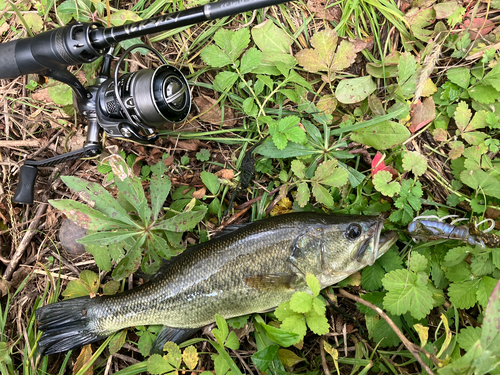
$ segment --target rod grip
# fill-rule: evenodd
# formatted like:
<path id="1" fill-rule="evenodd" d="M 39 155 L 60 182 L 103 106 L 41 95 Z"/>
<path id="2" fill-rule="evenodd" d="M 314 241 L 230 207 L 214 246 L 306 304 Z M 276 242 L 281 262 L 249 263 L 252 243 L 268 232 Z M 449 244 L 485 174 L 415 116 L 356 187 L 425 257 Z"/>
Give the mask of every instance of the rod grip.
<path id="1" fill-rule="evenodd" d="M 17 203 L 26 204 L 33 204 L 34 198 L 34 187 L 38 171 L 37 166 L 27 165 L 23 165 L 20 169 L 20 175 L 18 185 L 13 198 L 13 202 Z"/>
<path id="2" fill-rule="evenodd" d="M 21 74 L 16 57 L 15 51 L 18 40 L 8 42 L 0 44 L 0 79 L 7 79 L 19 77 Z"/>

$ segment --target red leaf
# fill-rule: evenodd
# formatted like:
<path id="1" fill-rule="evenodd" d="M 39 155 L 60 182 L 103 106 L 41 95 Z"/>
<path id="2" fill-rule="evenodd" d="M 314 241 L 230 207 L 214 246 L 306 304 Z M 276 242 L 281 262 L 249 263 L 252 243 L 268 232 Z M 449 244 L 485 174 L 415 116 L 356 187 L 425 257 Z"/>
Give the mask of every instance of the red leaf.
<path id="1" fill-rule="evenodd" d="M 428 124 L 435 118 L 435 104 L 432 97 L 428 97 L 422 102 L 419 100 L 411 105 L 411 112 L 412 122 L 409 128 L 410 132 L 414 133 Z"/>
<path id="2" fill-rule="evenodd" d="M 464 29 L 469 28 L 469 31 L 471 40 L 475 40 L 480 36 L 484 36 L 491 32 L 495 28 L 495 24 L 490 20 L 482 18 L 474 18 L 471 23 L 471 20 L 467 19 L 463 22 L 463 26 L 460 27 Z"/>
<path id="3" fill-rule="evenodd" d="M 381 171 L 386 171 L 390 172 L 393 176 L 393 178 L 397 178 L 398 174 L 397 170 L 391 166 L 386 166 L 384 161 L 385 155 L 384 155 L 378 151 L 374 158 L 373 157 L 371 168 L 372 166 L 372 177 L 376 175 L 376 173 L 380 172 Z"/>

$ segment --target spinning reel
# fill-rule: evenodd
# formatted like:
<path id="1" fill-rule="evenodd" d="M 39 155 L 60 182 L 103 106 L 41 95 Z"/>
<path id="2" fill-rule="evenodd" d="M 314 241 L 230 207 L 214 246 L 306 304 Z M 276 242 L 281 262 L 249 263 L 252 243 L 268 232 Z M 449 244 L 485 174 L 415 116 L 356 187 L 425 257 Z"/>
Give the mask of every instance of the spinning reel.
<path id="1" fill-rule="evenodd" d="M 12 200 L 17 203 L 32 204 L 34 199 L 34 186 L 39 167 L 47 167 L 80 158 L 96 156 L 102 152 L 99 142 L 100 130 L 104 130 L 110 137 L 121 138 L 145 144 L 153 143 L 159 138 L 156 129 L 168 122 L 179 122 L 184 120 L 190 112 L 191 98 L 187 80 L 178 69 L 168 64 L 161 54 L 149 46 L 140 44 L 127 49 L 119 59 L 112 78 L 110 72 L 113 48 L 116 43 L 129 39 L 240 13 L 286 2 L 290 0 L 222 0 L 217 2 L 117 27 L 106 28 L 96 23 L 77 23 L 39 34 L 33 37 L 0 44 L 0 79 L 13 78 L 26 74 L 41 74 L 69 85 L 73 90 L 75 107 L 86 119 L 88 127 L 85 146 L 81 149 L 39 161 L 26 160 L 20 170 L 19 184 Z M 154 70 L 150 69 L 141 70 L 118 77 L 119 68 L 126 56 L 137 48 L 146 48 L 155 54 L 164 64 Z M 85 88 L 80 81 L 65 68 L 69 66 L 95 61 L 99 56 L 104 56 L 101 70 L 94 84 Z"/>

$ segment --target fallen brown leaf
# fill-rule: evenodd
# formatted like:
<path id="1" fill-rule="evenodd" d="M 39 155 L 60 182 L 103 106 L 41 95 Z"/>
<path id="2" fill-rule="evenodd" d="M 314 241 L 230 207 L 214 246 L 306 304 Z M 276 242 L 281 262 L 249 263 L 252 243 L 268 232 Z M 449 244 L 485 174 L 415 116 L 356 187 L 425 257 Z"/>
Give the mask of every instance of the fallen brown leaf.
<path id="1" fill-rule="evenodd" d="M 202 95 L 193 99 L 194 102 L 198 108 L 200 113 L 200 119 L 215 125 L 220 125 L 222 121 L 224 121 L 223 126 L 233 126 L 236 124 L 236 120 L 232 111 L 230 107 L 224 107 L 224 118 L 222 118 L 223 114 L 221 109 L 217 102 L 217 100 L 212 98 L 205 95 Z"/>
<path id="2" fill-rule="evenodd" d="M 331 5 L 336 2 L 333 0 L 308 0 L 307 4 L 307 8 L 313 13 L 314 13 L 317 18 L 325 19 L 329 21 L 333 21 L 338 22 L 340 21 L 342 15 L 342 11 L 338 5 Z"/>
<path id="3" fill-rule="evenodd" d="M 234 171 L 231 169 L 222 169 L 214 173 L 217 177 L 225 179 L 230 180 L 234 178 Z"/>
<path id="4" fill-rule="evenodd" d="M 412 122 L 409 128 L 410 132 L 414 133 L 423 127 L 431 122 L 435 117 L 435 104 L 432 97 L 428 97 L 422 102 L 419 100 L 411 106 L 411 112 Z"/>

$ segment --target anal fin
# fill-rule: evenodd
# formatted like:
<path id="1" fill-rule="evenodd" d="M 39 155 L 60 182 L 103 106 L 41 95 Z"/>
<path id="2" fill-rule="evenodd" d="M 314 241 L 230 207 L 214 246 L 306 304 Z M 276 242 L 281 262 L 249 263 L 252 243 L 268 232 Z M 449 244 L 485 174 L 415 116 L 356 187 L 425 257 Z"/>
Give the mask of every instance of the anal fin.
<path id="1" fill-rule="evenodd" d="M 200 329 L 198 328 L 188 328 L 184 329 L 178 328 L 172 328 L 164 325 L 158 334 L 156 339 L 152 345 L 150 352 L 150 354 L 163 354 L 163 348 L 166 342 L 170 341 L 179 344 L 185 341 Z"/>

